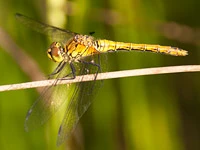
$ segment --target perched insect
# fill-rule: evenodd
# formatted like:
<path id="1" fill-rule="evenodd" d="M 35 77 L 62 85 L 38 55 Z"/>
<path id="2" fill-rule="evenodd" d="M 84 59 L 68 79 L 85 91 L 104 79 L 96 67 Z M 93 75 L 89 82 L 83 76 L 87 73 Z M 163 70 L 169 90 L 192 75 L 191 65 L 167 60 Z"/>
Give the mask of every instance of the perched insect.
<path id="1" fill-rule="evenodd" d="M 145 51 L 158 53 L 162 53 L 174 56 L 185 56 L 188 54 L 187 51 L 174 47 L 169 46 L 165 46 L 145 44 L 138 44 L 130 43 L 118 42 L 102 39 L 97 40 L 93 36 L 87 35 L 83 35 L 73 32 L 55 27 L 42 23 L 36 21 L 20 14 L 16 14 L 17 19 L 24 24 L 37 31 L 56 38 L 59 42 L 53 42 L 47 52 L 48 57 L 59 64 L 52 74 L 49 76 L 61 79 L 65 76 L 65 77 L 70 75 L 72 80 L 78 75 L 83 74 L 94 73 L 96 77 L 101 68 L 98 57 L 97 56 L 97 61 L 91 61 L 87 59 L 92 57 L 104 53 L 124 50 L 129 51 Z M 72 92 L 68 89 L 67 85 L 63 85 L 47 87 L 38 99 L 33 105 L 28 112 L 25 122 L 25 126 L 26 130 L 28 130 L 42 124 L 50 118 L 66 100 L 70 97 L 68 106 L 62 123 L 59 130 L 58 135 L 57 145 L 60 145 L 71 133 L 77 124 L 79 120 L 84 113 L 88 108 L 91 103 L 92 99 L 95 94 L 95 89 L 98 89 L 99 85 L 96 81 L 86 83 L 78 83 L 77 86 L 74 86 Z M 71 71 L 70 71 L 65 68 L 68 63 Z M 70 72 L 70 74 L 66 74 L 66 72 Z M 79 65 L 78 69 L 75 67 Z"/>

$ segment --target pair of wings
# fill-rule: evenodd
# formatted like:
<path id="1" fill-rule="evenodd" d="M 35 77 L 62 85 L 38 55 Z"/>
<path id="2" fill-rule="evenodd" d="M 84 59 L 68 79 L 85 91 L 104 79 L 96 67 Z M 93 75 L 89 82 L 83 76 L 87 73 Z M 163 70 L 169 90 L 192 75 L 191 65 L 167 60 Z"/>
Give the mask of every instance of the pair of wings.
<path id="1" fill-rule="evenodd" d="M 36 128 L 41 125 L 42 125 L 65 103 L 67 106 L 63 120 L 60 126 L 60 128 L 58 132 L 57 144 L 58 146 L 64 142 L 71 134 L 75 128 L 79 120 L 88 108 L 92 102 L 93 99 L 101 85 L 101 81 L 92 81 L 88 82 L 82 82 L 74 84 L 66 85 L 59 85 L 48 87 L 45 88 L 39 98 L 37 99 L 28 112 L 27 115 L 25 122 L 25 130 L 30 130 Z M 87 64 L 82 63 L 80 64 L 74 64 L 78 66 L 76 66 L 76 71 L 78 67 L 79 68 L 81 69 L 76 73 L 83 75 L 88 73 L 88 70 L 92 73 L 96 74 L 98 69 L 94 66 Z M 57 77 L 58 78 L 62 77 L 61 78 L 70 72 L 68 69 L 69 67 L 65 66 L 61 71 Z M 59 82 L 60 79 L 59 79 L 55 82 Z M 84 80 L 84 75 L 83 78 Z"/>
<path id="2" fill-rule="evenodd" d="M 58 86 L 53 85 L 45 88 L 39 98 L 37 99 L 28 112 L 25 122 L 25 127 L 26 131 L 36 128 L 41 125 L 45 123 L 63 104 L 67 104 L 67 108 L 62 122 L 58 133 L 57 146 L 64 142 L 70 135 L 72 131 L 73 131 L 82 115 L 83 115 L 90 105 L 92 101 L 93 97 L 96 93 L 97 89 L 101 86 L 101 81 L 92 81 L 90 82 L 81 82 L 76 84 L 66 85 L 56 85 Z M 60 41 L 65 41 L 77 34 L 73 32 L 55 27 L 42 23 L 36 21 L 20 14 L 16 14 L 16 18 L 22 23 L 36 31 L 57 39 Z M 94 66 L 89 63 L 75 63 L 76 75 L 82 75 L 90 73 L 93 73 L 97 75 L 98 68 Z M 61 78 L 65 76 L 71 72 L 70 67 L 65 66 L 59 73 L 56 78 Z M 55 84 L 61 80 L 58 79 Z"/>

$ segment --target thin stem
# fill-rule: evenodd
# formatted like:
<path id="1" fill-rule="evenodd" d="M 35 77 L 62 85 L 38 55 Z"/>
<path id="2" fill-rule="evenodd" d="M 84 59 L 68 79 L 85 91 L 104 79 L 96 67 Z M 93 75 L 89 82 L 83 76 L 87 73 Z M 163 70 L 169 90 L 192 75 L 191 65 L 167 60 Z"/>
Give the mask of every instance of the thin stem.
<path id="1" fill-rule="evenodd" d="M 199 72 L 200 70 L 200 65 L 186 65 L 184 66 L 176 66 L 162 67 L 152 68 L 138 69 L 121 71 L 109 72 L 103 73 L 99 73 L 96 79 L 97 80 L 101 80 L 126 77 L 140 76 L 145 75 L 149 75 L 164 74 L 171 73 L 190 72 Z M 5 85 L 0 86 L 0 91 L 6 91 L 23 89 L 34 88 L 39 87 L 50 86 L 54 84 L 56 79 L 53 79 L 49 80 L 37 81 L 31 82 L 15 84 Z M 79 82 L 83 82 L 90 81 L 94 80 L 95 77 L 94 74 L 90 74 L 88 75 L 80 76 L 76 76 L 76 78 L 71 80 L 59 80 L 57 83 L 57 85 L 62 84 L 69 84 Z"/>

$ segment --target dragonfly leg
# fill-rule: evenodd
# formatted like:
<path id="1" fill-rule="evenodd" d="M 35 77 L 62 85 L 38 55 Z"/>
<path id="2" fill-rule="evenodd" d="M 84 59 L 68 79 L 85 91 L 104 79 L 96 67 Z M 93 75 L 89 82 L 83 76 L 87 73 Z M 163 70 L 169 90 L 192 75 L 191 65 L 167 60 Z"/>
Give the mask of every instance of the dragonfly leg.
<path id="1" fill-rule="evenodd" d="M 48 79 L 49 79 L 53 78 L 51 77 L 57 74 L 63 69 L 66 64 L 66 62 L 64 61 L 60 62 L 59 64 L 53 72 L 49 75 L 48 74 Z"/>
<path id="2" fill-rule="evenodd" d="M 58 80 L 66 80 L 75 79 L 76 77 L 76 70 L 73 63 L 72 62 L 68 65 L 70 65 L 71 71 L 70 73 L 62 77 L 58 78 Z M 68 77 L 70 78 L 67 78 Z"/>
<path id="3" fill-rule="evenodd" d="M 98 61 L 99 69 L 98 67 L 99 70 L 97 71 L 102 72 L 101 67 L 100 59 L 100 55 L 99 54 L 97 55 L 98 57 L 97 56 Z"/>
<path id="4" fill-rule="evenodd" d="M 71 71 L 72 76 L 73 74 L 72 79 L 74 79 L 76 78 L 76 70 L 73 63 L 71 61 L 70 65 Z"/>
<path id="5" fill-rule="evenodd" d="M 98 73 L 101 72 L 100 61 L 99 54 L 98 57 L 98 63 L 97 63 L 90 61 L 79 60 L 80 63 L 87 64 L 97 67 L 97 70 L 95 74 L 95 79 L 93 80 L 96 80 Z"/>
<path id="6" fill-rule="evenodd" d="M 54 84 L 55 87 L 59 81 L 62 80 L 72 80 L 76 78 L 76 73 L 75 75 L 76 70 L 72 62 L 70 64 L 71 72 L 68 74 L 64 76 L 57 78 Z M 61 66 L 61 69 L 60 67 L 57 73 L 55 73 L 55 74 L 59 73 L 63 68 L 65 66 Z M 56 70 L 58 67 L 55 69 Z M 70 78 L 67 78 L 68 77 Z"/>
<path id="7" fill-rule="evenodd" d="M 97 59 L 98 59 L 96 64 L 94 61 L 91 61 L 79 60 L 79 62 L 85 64 L 86 65 L 90 65 L 97 68 L 96 72 L 94 69 L 95 72 L 91 72 L 94 73 L 94 79 L 91 84 L 90 82 L 91 85 L 91 87 L 92 88 L 88 89 L 88 93 L 92 94 L 91 93 L 93 92 L 95 86 L 93 86 L 97 83 L 96 82 L 95 83 L 97 76 L 99 72 L 101 72 L 100 60 L 100 56 L 98 55 Z"/>

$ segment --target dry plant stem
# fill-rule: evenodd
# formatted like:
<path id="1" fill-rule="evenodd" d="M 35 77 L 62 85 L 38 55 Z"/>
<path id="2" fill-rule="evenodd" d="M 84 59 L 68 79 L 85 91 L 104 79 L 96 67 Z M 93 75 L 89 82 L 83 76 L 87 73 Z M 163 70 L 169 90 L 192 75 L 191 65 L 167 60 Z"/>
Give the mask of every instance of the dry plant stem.
<path id="1" fill-rule="evenodd" d="M 128 77 L 136 76 L 149 75 L 164 74 L 171 73 L 190 72 L 199 72 L 200 70 L 200 65 L 187 65 L 183 66 L 174 66 L 164 67 L 150 68 L 140 69 L 130 70 L 111 72 L 103 73 L 99 73 L 97 77 L 97 80 L 101 80 L 117 78 Z M 0 91 L 6 91 L 23 89 L 40 87 L 49 86 L 50 86 L 55 83 L 55 79 L 50 79 L 52 80 L 47 80 L 31 82 L 16 84 L 4 85 L 0 86 Z M 88 74 L 90 75 L 78 76 L 74 79 L 70 80 L 59 80 L 57 83 L 57 85 L 62 84 L 69 84 L 79 82 L 83 82 L 90 81 L 94 80 L 94 75 L 92 74 Z"/>

